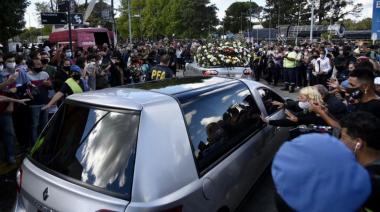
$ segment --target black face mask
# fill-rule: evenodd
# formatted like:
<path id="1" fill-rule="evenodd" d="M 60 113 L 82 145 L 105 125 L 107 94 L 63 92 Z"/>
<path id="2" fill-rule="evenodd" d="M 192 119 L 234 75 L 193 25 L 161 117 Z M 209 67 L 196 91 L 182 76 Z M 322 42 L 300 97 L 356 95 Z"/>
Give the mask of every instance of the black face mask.
<path id="1" fill-rule="evenodd" d="M 41 63 L 44 65 L 48 64 L 49 63 L 49 59 L 41 59 Z"/>
<path id="2" fill-rule="evenodd" d="M 63 69 L 64 71 L 69 72 L 70 70 L 70 66 L 64 66 Z"/>
<path id="3" fill-rule="evenodd" d="M 34 72 L 38 73 L 42 71 L 42 68 L 34 68 L 34 70 L 33 68 Z"/>
<path id="4" fill-rule="evenodd" d="M 81 77 L 80 74 L 73 74 L 72 78 L 75 80 L 78 80 L 76 81 L 80 80 Z"/>
<path id="5" fill-rule="evenodd" d="M 355 100 L 359 100 L 364 96 L 364 92 L 362 91 L 358 88 L 350 88 L 346 90 L 350 95 L 350 99 L 351 98 Z"/>

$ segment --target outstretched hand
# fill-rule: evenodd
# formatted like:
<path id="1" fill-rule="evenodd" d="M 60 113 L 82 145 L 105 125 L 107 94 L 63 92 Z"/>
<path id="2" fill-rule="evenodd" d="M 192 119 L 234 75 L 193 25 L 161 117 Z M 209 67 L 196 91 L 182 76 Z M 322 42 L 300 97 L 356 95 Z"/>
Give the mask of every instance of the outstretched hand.
<path id="1" fill-rule="evenodd" d="M 21 99 L 16 102 L 20 104 L 26 105 L 26 102 L 30 101 L 32 99 Z"/>
<path id="2" fill-rule="evenodd" d="M 284 103 L 276 101 L 274 101 L 273 100 L 272 105 L 277 106 L 278 109 L 282 109 L 284 107 Z"/>
<path id="3" fill-rule="evenodd" d="M 285 114 L 287 115 L 287 119 L 293 122 L 298 122 L 298 117 L 294 115 L 294 114 L 287 110 L 285 110 Z"/>
<path id="4" fill-rule="evenodd" d="M 41 110 L 43 111 L 49 109 L 51 107 L 48 105 L 46 105 L 42 107 Z"/>

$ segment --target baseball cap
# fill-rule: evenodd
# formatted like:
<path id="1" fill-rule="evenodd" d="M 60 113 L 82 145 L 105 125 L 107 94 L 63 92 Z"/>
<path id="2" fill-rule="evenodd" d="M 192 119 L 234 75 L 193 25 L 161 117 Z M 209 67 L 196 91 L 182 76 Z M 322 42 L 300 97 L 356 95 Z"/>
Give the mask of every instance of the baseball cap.
<path id="1" fill-rule="evenodd" d="M 370 195 L 371 191 L 371 184 L 369 174 L 357 161 L 352 151 L 336 138 L 326 134 L 307 134 L 296 138 L 290 142 L 284 143 L 275 156 L 271 169 L 274 182 L 277 192 L 286 203 L 293 209 L 297 211 L 310 211 L 314 212 L 321 211 L 355 211 L 360 208 Z"/>
<path id="2" fill-rule="evenodd" d="M 70 68 L 71 71 L 74 72 L 80 73 L 81 71 L 80 67 L 76 65 L 72 65 Z"/>

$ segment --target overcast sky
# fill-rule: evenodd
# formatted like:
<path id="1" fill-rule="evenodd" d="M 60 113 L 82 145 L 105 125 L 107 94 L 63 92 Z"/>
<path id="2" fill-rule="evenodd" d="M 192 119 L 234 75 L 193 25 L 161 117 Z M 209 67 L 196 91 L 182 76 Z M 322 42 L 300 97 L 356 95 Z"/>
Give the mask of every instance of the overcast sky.
<path id="1" fill-rule="evenodd" d="M 38 21 L 38 17 L 36 14 L 34 3 L 37 2 L 49 2 L 49 0 L 30 0 L 31 3 L 27 10 L 25 17 L 26 23 L 26 27 L 38 27 L 39 23 Z M 228 7 L 230 5 L 234 2 L 239 1 L 248 1 L 246 0 L 211 0 L 211 3 L 215 4 L 219 9 L 218 14 L 218 18 L 221 19 L 224 17 L 225 11 Z M 363 10 L 361 15 L 359 19 L 370 17 L 372 16 L 372 4 L 373 0 L 354 0 L 354 3 L 359 2 L 363 4 Z M 252 2 L 256 2 L 257 4 L 261 6 L 265 6 L 265 0 L 252 0 Z M 120 0 L 114 0 L 115 4 L 115 8 L 120 6 Z M 110 2 L 110 0 L 105 0 L 106 2 Z"/>

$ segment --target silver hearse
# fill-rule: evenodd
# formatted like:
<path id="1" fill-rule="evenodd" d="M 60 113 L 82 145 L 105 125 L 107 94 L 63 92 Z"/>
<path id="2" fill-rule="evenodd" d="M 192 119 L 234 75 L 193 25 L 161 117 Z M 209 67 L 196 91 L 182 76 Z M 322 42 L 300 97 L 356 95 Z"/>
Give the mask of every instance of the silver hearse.
<path id="1" fill-rule="evenodd" d="M 193 63 L 186 63 L 185 67 L 185 71 L 183 73 L 184 77 L 205 76 L 210 76 L 229 77 L 238 79 L 242 78 L 247 79 L 253 79 L 253 73 L 250 67 L 249 66 L 245 67 L 241 66 L 242 67 L 228 67 L 216 66 L 207 68 L 199 66 L 200 65 L 196 62 L 191 62 Z"/>
<path id="2" fill-rule="evenodd" d="M 61 211 L 66 212 L 157 211 L 175 212 L 182 211 L 234 211 L 270 163 L 277 149 L 288 136 L 288 129 L 269 126 L 260 119 L 261 115 L 276 119 L 284 117 L 284 112 L 271 105 L 272 100 L 284 101 L 280 96 L 266 86 L 250 80 L 241 80 L 213 77 L 195 77 L 152 82 L 108 89 L 69 96 L 46 127 L 28 156 L 23 162 L 17 174 L 18 197 L 13 211 Z"/>

